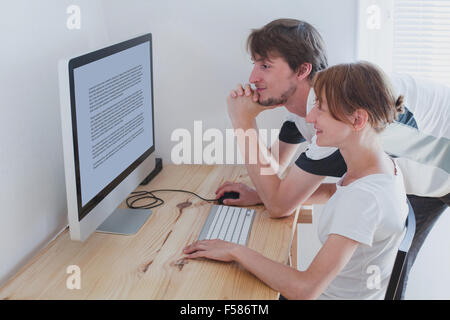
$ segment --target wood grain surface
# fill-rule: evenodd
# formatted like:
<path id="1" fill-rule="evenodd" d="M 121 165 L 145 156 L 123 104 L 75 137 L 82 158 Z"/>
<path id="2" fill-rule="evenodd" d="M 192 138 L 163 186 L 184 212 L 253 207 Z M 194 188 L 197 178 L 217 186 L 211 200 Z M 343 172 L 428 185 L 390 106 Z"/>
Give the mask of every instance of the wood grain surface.
<path id="1" fill-rule="evenodd" d="M 212 204 L 189 194 L 172 192 L 160 192 L 156 195 L 165 200 L 164 206 L 153 209 L 152 215 L 137 234 L 130 236 L 94 233 L 84 242 L 71 241 L 68 228 L 36 256 L 8 282 L 0 290 L 0 299 L 278 299 L 278 293 L 273 290 L 235 263 L 225 263 L 207 260 L 190 260 L 182 264 L 182 249 L 197 239 Z M 215 198 L 215 191 L 219 185 L 226 181 L 251 183 L 244 166 L 167 165 L 157 177 L 146 186 L 140 186 L 135 190 L 149 190 L 169 188 L 189 190 L 209 199 Z M 249 247 L 278 262 L 287 263 L 294 231 L 294 226 L 297 221 L 298 210 L 289 217 L 281 219 L 272 219 L 263 206 L 254 206 L 257 211 L 248 243 Z M 81 269 L 81 289 L 68 289 L 66 283 L 69 276 L 66 269 L 73 264 Z M 126 207 L 125 202 L 119 207 Z"/>

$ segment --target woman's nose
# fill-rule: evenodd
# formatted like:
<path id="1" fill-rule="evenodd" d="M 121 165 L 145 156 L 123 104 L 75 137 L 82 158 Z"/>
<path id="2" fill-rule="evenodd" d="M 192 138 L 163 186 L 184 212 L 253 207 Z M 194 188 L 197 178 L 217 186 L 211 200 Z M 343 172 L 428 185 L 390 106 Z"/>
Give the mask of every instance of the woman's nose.
<path id="1" fill-rule="evenodd" d="M 306 116 L 305 120 L 306 120 L 307 123 L 314 123 L 316 119 L 316 112 L 317 106 L 315 105 Z"/>

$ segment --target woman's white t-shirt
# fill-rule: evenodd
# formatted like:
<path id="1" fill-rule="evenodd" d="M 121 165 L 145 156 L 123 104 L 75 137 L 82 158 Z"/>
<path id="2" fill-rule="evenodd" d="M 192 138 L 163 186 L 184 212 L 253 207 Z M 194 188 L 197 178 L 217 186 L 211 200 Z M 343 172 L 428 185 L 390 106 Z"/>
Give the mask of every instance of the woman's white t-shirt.
<path id="1" fill-rule="evenodd" d="M 372 174 L 359 179 L 346 186 L 341 185 L 344 175 L 337 184 L 337 190 L 327 203 L 320 217 L 318 227 L 319 238 L 323 245 L 330 234 L 337 234 L 351 239 L 360 243 L 350 260 L 318 299 L 383 299 L 386 291 L 399 245 L 404 235 L 406 218 L 408 214 L 408 208 L 401 170 L 397 169 L 397 175 L 381 174 Z"/>

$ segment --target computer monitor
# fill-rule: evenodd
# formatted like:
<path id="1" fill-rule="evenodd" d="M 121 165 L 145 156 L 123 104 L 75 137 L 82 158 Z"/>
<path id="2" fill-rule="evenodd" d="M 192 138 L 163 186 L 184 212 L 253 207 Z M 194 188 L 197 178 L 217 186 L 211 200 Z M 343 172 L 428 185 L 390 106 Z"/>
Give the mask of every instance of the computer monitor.
<path id="1" fill-rule="evenodd" d="M 138 211 L 127 209 L 116 209 L 119 205 L 155 167 L 155 154 L 152 61 L 152 34 L 147 34 L 89 53 L 59 61 L 59 75 L 62 131 L 69 226 L 71 239 L 83 241 L 100 226 L 100 231 L 126 234 L 135 233 L 146 220 L 150 214 L 149 210 Z"/>

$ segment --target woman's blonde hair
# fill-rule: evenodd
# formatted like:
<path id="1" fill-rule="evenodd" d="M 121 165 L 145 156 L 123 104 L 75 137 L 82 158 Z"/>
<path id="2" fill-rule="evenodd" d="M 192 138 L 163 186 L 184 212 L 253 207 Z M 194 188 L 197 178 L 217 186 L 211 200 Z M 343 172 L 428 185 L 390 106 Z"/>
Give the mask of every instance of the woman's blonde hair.
<path id="1" fill-rule="evenodd" d="M 313 87 L 319 104 L 322 102 L 322 93 L 325 96 L 331 116 L 337 120 L 350 123 L 347 117 L 352 115 L 357 109 L 364 109 L 368 114 L 368 123 L 378 132 L 382 131 L 388 124 L 394 122 L 397 118 L 399 113 L 403 113 L 403 96 L 395 97 L 393 89 L 389 81 L 383 71 L 374 65 L 368 62 L 356 62 L 358 63 L 341 64 L 333 66 L 316 74 Z"/>

